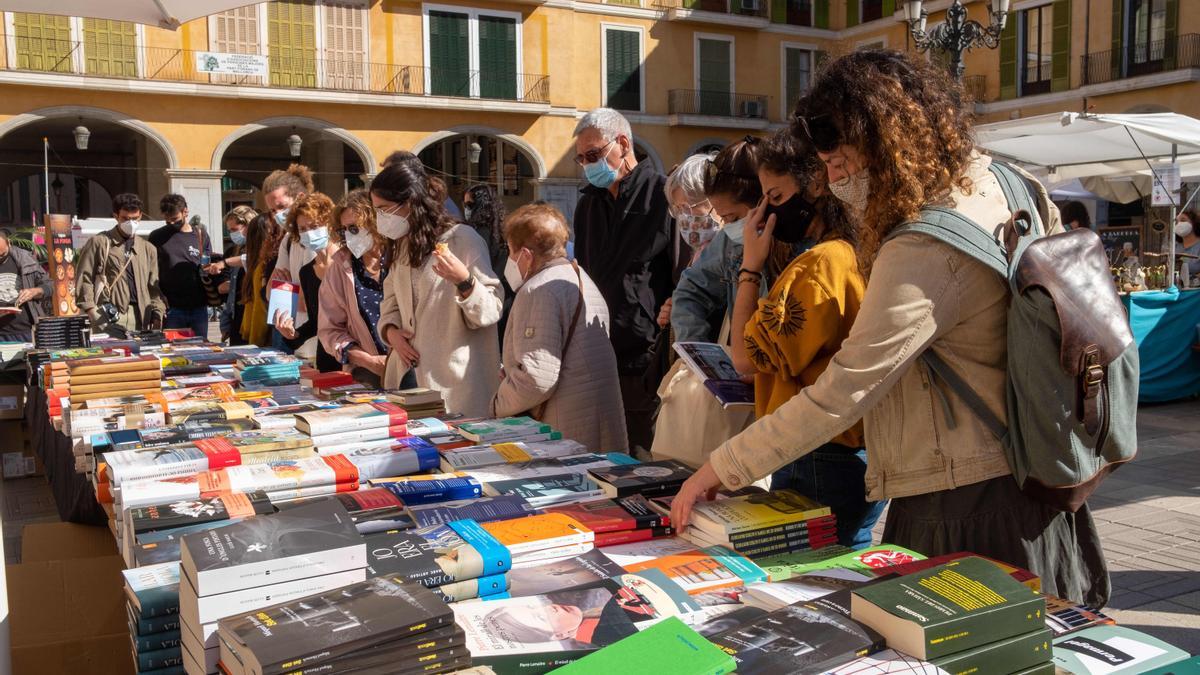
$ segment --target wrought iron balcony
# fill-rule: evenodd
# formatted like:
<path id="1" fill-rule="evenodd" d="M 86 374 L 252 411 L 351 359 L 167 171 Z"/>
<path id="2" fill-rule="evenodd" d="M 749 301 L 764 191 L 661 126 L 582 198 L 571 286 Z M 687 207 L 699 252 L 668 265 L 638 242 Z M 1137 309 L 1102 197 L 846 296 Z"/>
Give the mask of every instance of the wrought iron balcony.
<path id="1" fill-rule="evenodd" d="M 725 126 L 755 128 L 765 128 L 767 121 L 769 97 L 764 95 L 744 94 L 716 91 L 675 89 L 668 92 L 668 112 L 672 119 L 672 124 L 684 124 L 704 126 Z"/>
<path id="2" fill-rule="evenodd" d="M 668 19 L 750 26 L 764 26 L 770 23 L 770 0 L 653 0 L 654 6 L 666 12 Z"/>
<path id="3" fill-rule="evenodd" d="M 1200 67 L 1200 34 L 1185 34 L 1174 38 L 1128 45 L 1121 51 L 1108 50 L 1081 56 L 1081 85 L 1097 84 L 1126 78 L 1178 69 Z"/>

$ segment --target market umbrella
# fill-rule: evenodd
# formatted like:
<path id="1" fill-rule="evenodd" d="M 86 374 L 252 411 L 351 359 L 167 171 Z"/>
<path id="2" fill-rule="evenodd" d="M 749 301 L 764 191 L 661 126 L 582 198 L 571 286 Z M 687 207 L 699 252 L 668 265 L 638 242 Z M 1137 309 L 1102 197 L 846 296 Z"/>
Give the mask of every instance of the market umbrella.
<path id="1" fill-rule="evenodd" d="M 28 12 L 126 21 L 165 28 L 173 30 L 190 20 L 257 3 L 244 0 L 56 0 L 50 3 L 43 0 L 0 0 L 0 11 Z"/>

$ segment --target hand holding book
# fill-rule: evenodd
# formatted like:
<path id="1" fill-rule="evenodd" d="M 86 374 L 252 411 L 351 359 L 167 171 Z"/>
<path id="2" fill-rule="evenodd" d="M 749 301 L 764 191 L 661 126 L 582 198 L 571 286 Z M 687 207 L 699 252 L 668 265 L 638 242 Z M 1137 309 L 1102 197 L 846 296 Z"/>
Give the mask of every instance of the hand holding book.
<path id="1" fill-rule="evenodd" d="M 712 466 L 711 462 L 707 462 L 687 480 L 686 480 L 672 502 L 671 511 L 671 519 L 678 531 L 682 531 L 688 524 L 695 503 L 702 497 L 709 501 L 714 499 L 717 491 L 722 485 L 721 481 Z"/>

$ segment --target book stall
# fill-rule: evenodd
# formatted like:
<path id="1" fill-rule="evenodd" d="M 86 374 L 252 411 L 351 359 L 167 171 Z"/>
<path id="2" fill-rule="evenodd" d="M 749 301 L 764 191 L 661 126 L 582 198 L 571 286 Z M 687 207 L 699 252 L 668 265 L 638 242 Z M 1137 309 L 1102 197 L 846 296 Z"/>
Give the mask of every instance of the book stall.
<path id="1" fill-rule="evenodd" d="M 88 616 L 109 609 L 123 629 L 100 649 L 65 647 L 74 673 L 203 674 L 662 673 L 1135 673 L 1188 661 L 1190 655 L 1149 635 L 1116 625 L 1102 613 L 1042 593 L 1039 579 L 1027 571 L 965 552 L 929 559 L 919 552 L 886 545 L 853 551 L 837 545 L 832 511 L 793 492 L 746 488 L 697 505 L 691 526 L 678 532 L 669 518 L 671 499 L 693 470 L 672 460 L 641 463 L 621 453 L 597 454 L 532 418 L 465 419 L 446 410 L 439 394 L 431 390 L 369 391 L 342 373 L 317 373 L 294 357 L 255 347 L 220 347 L 194 339 L 166 340 L 160 335 L 125 341 L 97 340 L 85 348 L 29 351 L 29 410 L 48 467 L 60 472 L 68 455 L 73 492 L 54 491 L 78 513 L 97 514 L 105 527 L 81 527 L 112 542 L 111 567 L 63 584 L 90 588 Z M 13 673 L 46 672 L 14 650 Z"/>

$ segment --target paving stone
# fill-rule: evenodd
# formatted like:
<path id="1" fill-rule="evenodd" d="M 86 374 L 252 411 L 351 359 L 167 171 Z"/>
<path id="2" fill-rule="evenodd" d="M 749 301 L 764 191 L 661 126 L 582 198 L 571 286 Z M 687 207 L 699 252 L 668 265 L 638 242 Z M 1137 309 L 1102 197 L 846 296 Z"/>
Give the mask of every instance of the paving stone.
<path id="1" fill-rule="evenodd" d="M 1150 532 L 1168 535 L 1187 540 L 1200 542 L 1200 515 L 1154 509 L 1156 512 L 1143 515 L 1127 520 L 1120 521 L 1118 525 L 1141 529 Z M 1102 528 L 1102 536 L 1106 534 Z"/>
<path id="2" fill-rule="evenodd" d="M 1131 609 L 1155 602 L 1160 600 L 1151 595 L 1127 589 L 1122 589 L 1118 590 L 1114 586 L 1114 590 L 1104 611 L 1109 614 L 1111 610 L 1120 609 Z"/>

